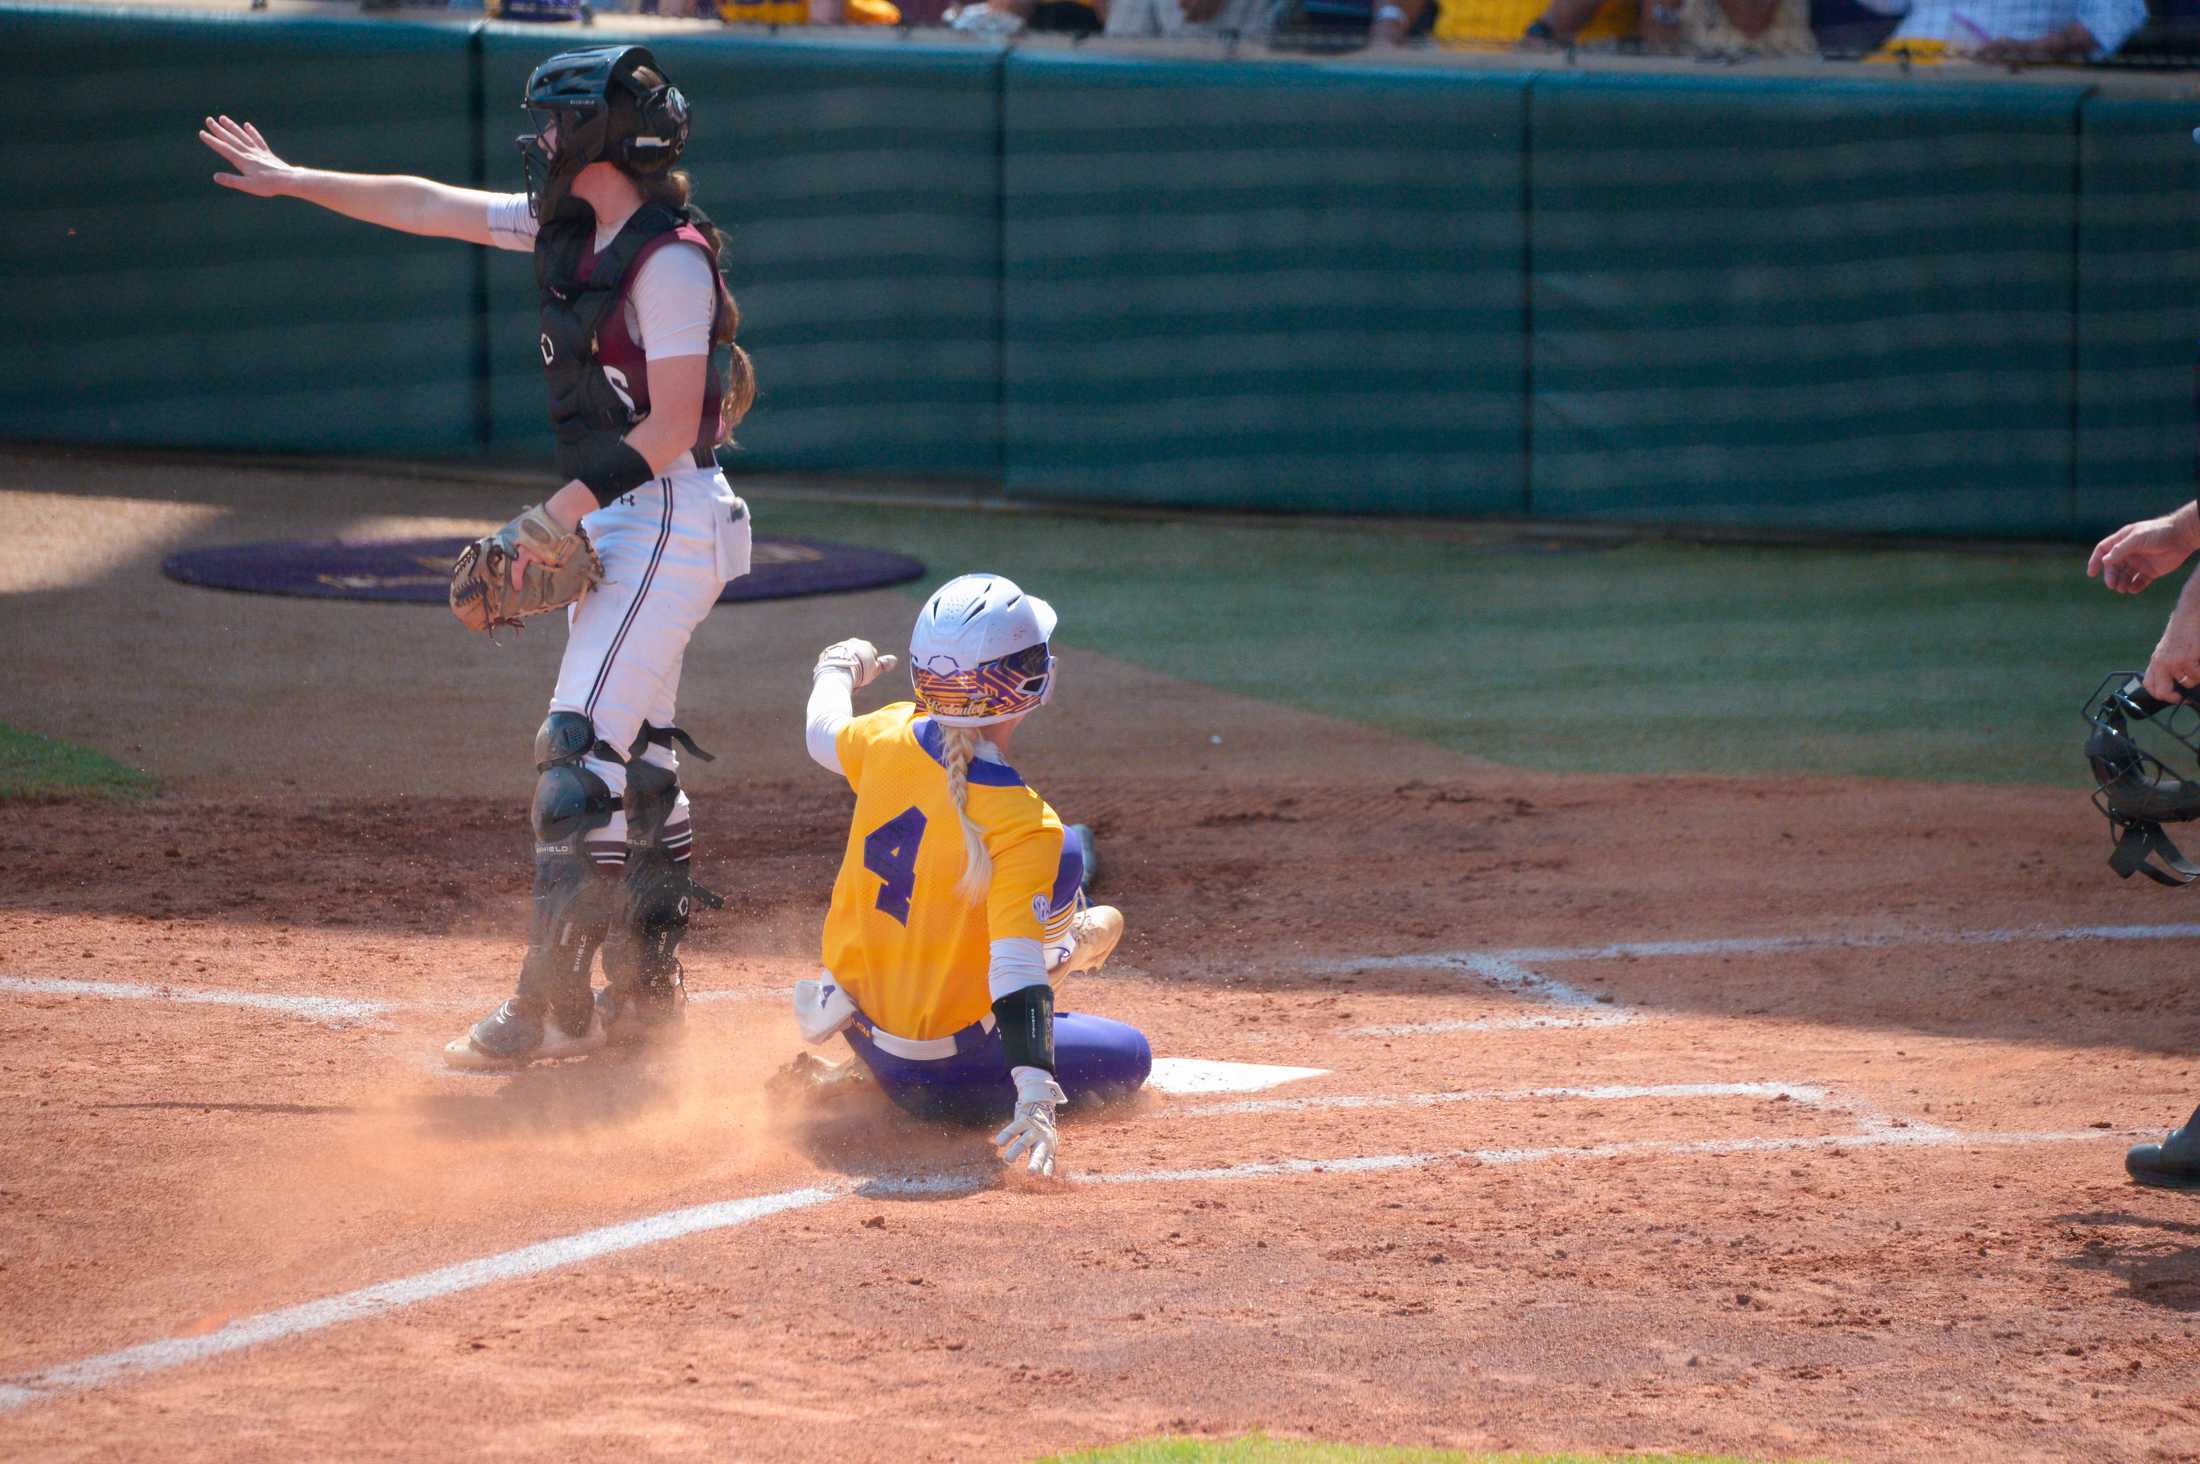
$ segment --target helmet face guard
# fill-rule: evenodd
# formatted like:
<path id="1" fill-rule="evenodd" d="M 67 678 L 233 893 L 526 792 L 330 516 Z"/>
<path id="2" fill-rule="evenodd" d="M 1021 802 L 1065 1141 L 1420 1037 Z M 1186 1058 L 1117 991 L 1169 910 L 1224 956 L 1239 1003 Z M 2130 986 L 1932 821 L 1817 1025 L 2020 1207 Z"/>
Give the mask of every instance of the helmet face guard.
<path id="1" fill-rule="evenodd" d="M 580 159 L 581 147 L 564 143 L 583 132 L 582 120 L 573 109 L 544 110 L 536 113 L 537 131 L 517 138 L 530 212 L 539 221 L 555 217 L 569 200 L 571 184 L 588 162 Z"/>
<path id="2" fill-rule="evenodd" d="M 912 665 L 911 675 L 916 698 L 934 718 L 946 725 L 983 725 L 1021 716 L 1044 704 L 1051 692 L 1055 662 L 1047 644 L 1043 642 L 966 670 L 947 656 L 934 656 L 929 664 Z"/>
<path id="3" fill-rule="evenodd" d="M 523 93 L 522 106 L 536 124 L 535 131 L 516 138 L 532 214 L 539 220 L 551 219 L 566 206 L 573 181 L 587 165 L 611 161 L 645 174 L 669 170 L 683 154 L 689 133 L 689 112 L 683 95 L 669 83 L 645 86 L 633 74 L 644 66 L 663 74 L 649 49 L 641 46 L 610 46 L 557 54 L 534 70 Z"/>
<path id="4" fill-rule="evenodd" d="M 2200 784 L 2182 778 L 2141 741 L 2137 731 L 2144 726 L 2155 745 L 2200 764 L 2200 708 L 2188 702 L 2163 703 L 2143 690 L 2143 678 L 2135 673 L 2115 673 L 2106 678 L 2085 705 L 2084 714 L 2091 727 L 2085 750 L 2096 783 L 2093 802 L 2110 823 L 2115 842 L 2108 862 L 2122 878 L 2138 872 L 2164 885 L 2181 886 L 2200 878 L 2200 866 L 2189 862 L 2162 830 L 2162 824 L 2200 819 Z"/>

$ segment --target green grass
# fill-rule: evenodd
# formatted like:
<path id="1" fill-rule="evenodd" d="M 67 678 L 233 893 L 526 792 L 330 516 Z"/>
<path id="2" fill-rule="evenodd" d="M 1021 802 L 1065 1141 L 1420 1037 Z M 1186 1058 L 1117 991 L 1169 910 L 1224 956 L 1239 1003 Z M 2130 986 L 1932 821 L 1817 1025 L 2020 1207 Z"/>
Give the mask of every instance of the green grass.
<path id="1" fill-rule="evenodd" d="M 2172 583 L 2136 599 L 2111 595 L 2084 576 L 2085 548 L 2000 553 L 1639 544 L 1503 546 L 1467 530 L 1254 522 L 1167 522 L 773 499 L 760 493 L 763 531 L 819 535 L 915 553 L 929 565 L 923 587 L 972 567 L 1003 571 L 1058 606 L 1067 650 L 1089 648 L 1228 691 L 1383 727 L 1511 766 L 1607 772 L 1794 772 L 2081 785 L 2082 700 L 2108 671 L 2142 666 L 2175 597 Z M 900 642 L 906 626 L 851 626 L 849 630 Z"/>
<path id="2" fill-rule="evenodd" d="M 1057 1456 L 1039 1464 L 1746 1464 L 1735 1458 L 1691 1455 L 1487 1454 L 1440 1450 L 1340 1445 L 1254 1436 L 1226 1441 L 1158 1439 L 1087 1452 Z"/>
<path id="3" fill-rule="evenodd" d="M 37 800 L 86 795 L 125 798 L 148 797 L 157 787 L 152 777 L 89 749 L 0 725 L 0 801 Z"/>

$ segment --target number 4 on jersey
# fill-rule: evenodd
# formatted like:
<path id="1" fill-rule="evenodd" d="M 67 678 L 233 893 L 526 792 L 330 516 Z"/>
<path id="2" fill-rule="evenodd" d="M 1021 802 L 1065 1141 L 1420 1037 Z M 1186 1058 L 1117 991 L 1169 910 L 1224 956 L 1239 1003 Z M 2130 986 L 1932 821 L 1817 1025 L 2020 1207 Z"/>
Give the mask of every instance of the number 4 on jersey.
<path id="1" fill-rule="evenodd" d="M 915 880 L 918 849 L 928 823 L 920 809 L 913 805 L 864 837 L 864 868 L 884 881 L 876 900 L 876 908 L 907 926 Z"/>

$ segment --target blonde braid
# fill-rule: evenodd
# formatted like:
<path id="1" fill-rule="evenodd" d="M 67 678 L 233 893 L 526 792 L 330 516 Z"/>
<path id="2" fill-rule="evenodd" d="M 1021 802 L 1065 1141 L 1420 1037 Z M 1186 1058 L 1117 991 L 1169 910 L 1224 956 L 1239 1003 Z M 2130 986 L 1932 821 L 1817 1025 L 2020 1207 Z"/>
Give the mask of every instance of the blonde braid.
<path id="1" fill-rule="evenodd" d="M 968 901 L 975 903 L 983 900 L 989 890 L 992 876 L 992 864 L 982 833 L 967 811 L 967 776 L 970 763 L 976 755 L 980 735 L 977 729 L 964 727 L 943 727 L 945 766 L 948 792 L 960 820 L 965 844 L 966 866 L 956 891 Z"/>

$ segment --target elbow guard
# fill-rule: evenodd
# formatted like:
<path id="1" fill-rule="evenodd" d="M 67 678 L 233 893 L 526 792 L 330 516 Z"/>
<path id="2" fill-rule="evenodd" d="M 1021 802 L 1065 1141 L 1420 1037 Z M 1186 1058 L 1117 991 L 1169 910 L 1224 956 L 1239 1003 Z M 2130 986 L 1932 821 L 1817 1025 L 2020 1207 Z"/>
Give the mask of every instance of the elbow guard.
<path id="1" fill-rule="evenodd" d="M 1042 983 L 1021 988 L 994 1001 L 992 1009 L 1002 1040 L 1007 1066 L 1012 1069 L 1020 1066 L 1033 1067 L 1052 1073 L 1055 1067 L 1052 1027 L 1054 1011 L 1054 993 L 1052 987 Z"/>
<path id="2" fill-rule="evenodd" d="M 623 495 L 654 479 L 656 475 L 642 454 L 622 439 L 605 436 L 591 440 L 583 449 L 579 469 L 572 475 L 587 486 L 600 505 L 606 505 Z"/>

